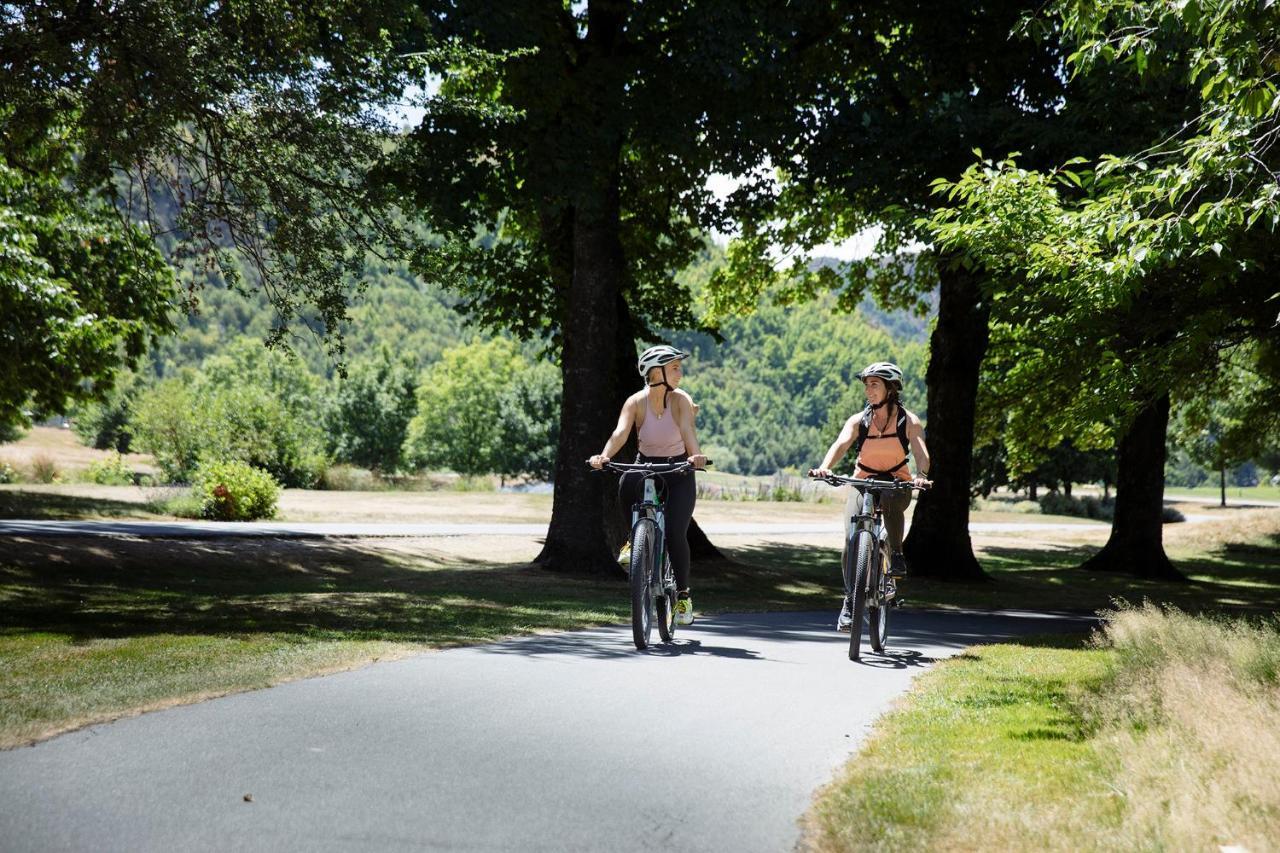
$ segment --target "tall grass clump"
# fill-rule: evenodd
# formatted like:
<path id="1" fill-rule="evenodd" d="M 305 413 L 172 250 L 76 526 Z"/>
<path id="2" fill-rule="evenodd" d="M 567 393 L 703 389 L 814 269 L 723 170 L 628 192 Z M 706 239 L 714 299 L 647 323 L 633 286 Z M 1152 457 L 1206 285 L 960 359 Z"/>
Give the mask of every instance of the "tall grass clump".
<path id="1" fill-rule="evenodd" d="M 61 472 L 56 460 L 49 455 L 41 453 L 33 456 L 30 461 L 31 478 L 35 483 L 50 484 L 59 480 Z"/>
<path id="2" fill-rule="evenodd" d="M 1107 686 L 1086 703 L 1086 711 L 1099 723 L 1099 741 L 1115 762 L 1114 782 L 1126 805 L 1118 846 L 1130 849 L 1209 849 L 1233 845 L 1252 850 L 1270 849 L 1280 835 L 1280 658 L 1280 622 L 1195 617 L 1174 609 L 1147 605 L 1108 613 L 1108 624 L 1095 642 L 1114 651 L 1114 668 Z"/>

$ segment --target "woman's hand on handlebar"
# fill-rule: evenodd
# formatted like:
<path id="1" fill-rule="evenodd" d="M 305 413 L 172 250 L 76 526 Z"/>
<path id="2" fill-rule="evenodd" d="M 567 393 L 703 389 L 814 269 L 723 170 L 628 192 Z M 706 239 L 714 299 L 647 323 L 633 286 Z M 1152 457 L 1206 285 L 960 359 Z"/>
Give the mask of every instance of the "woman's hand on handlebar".
<path id="1" fill-rule="evenodd" d="M 688 461 L 696 470 L 705 470 L 708 461 L 707 458 L 704 454 L 695 454 L 688 457 Z"/>
<path id="2" fill-rule="evenodd" d="M 813 468 L 808 471 L 808 476 L 812 478 L 823 479 L 830 477 L 834 474 L 831 470 L 824 468 Z"/>
<path id="3" fill-rule="evenodd" d="M 611 458 L 602 454 L 598 454 L 590 457 L 587 461 L 590 466 L 598 470 L 611 461 Z"/>
<path id="4" fill-rule="evenodd" d="M 914 477 L 911 482 L 914 487 L 922 489 L 927 489 L 931 487 L 932 481 L 922 476 Z"/>

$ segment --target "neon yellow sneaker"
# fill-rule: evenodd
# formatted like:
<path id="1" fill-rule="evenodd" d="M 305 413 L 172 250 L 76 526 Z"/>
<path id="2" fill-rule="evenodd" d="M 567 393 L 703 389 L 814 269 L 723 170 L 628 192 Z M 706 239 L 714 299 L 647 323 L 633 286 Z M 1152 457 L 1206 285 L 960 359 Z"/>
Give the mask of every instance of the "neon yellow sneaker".
<path id="1" fill-rule="evenodd" d="M 694 612 L 691 598 L 688 593 L 679 593 L 676 603 L 676 624 L 684 626 L 693 624 L 695 620 Z"/>
<path id="2" fill-rule="evenodd" d="M 629 571 L 631 559 L 631 546 L 630 542 L 626 542 L 622 546 L 618 554 L 617 561 L 624 571 Z"/>

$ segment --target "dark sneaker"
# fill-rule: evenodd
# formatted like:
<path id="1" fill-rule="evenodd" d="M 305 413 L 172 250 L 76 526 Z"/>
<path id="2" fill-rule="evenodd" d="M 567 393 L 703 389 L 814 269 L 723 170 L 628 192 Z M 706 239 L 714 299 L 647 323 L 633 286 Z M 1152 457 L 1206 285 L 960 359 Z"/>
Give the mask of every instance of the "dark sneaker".
<path id="1" fill-rule="evenodd" d="M 902 553 L 892 553 L 890 561 L 890 567 L 889 574 L 894 577 L 900 578 L 905 577 L 908 573 L 906 561 Z"/>
<path id="2" fill-rule="evenodd" d="M 851 632 L 852 614 L 851 602 L 847 597 L 843 603 L 842 609 L 837 621 L 836 630 L 842 632 Z"/>

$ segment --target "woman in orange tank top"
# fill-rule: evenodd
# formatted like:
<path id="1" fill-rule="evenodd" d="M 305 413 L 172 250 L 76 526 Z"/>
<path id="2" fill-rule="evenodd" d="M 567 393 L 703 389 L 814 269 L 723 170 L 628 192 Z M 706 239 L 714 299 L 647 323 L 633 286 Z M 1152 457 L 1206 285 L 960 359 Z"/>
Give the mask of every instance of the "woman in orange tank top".
<path id="1" fill-rule="evenodd" d="M 926 486 L 930 460 L 919 418 L 901 406 L 899 398 L 902 387 L 902 371 L 890 362 L 876 362 L 857 375 L 863 381 L 867 404 L 864 410 L 848 419 L 836 441 L 829 448 L 820 466 L 810 473 L 816 476 L 829 476 L 834 466 L 857 444 L 855 478 L 898 479 Z M 891 572 L 898 576 L 906 575 L 906 564 L 902 552 L 906 510 L 911 500 L 911 491 L 883 493 L 881 500 L 891 552 Z M 856 490 L 852 490 L 844 519 L 847 528 L 850 516 L 855 512 Z M 915 460 L 916 474 L 912 476 L 908 464 L 907 446 Z"/>

